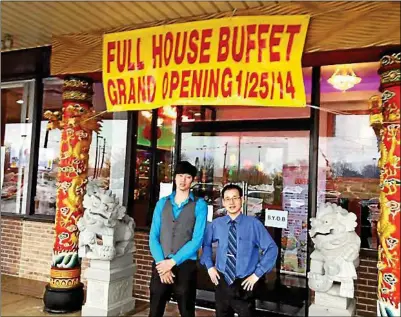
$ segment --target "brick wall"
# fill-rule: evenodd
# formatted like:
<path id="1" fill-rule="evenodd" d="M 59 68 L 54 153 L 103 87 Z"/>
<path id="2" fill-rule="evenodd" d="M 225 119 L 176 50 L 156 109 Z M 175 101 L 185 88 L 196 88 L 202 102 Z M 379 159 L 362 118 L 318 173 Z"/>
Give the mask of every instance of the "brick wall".
<path id="1" fill-rule="evenodd" d="M 356 287 L 357 315 L 362 317 L 369 316 L 377 316 L 376 302 L 377 298 L 378 268 L 377 270 L 377 252 L 373 252 L 372 254 L 367 254 L 362 251 L 360 258 L 360 265 L 357 272 L 358 276 Z"/>
<path id="2" fill-rule="evenodd" d="M 53 224 L 51 223 L 29 221 L 20 219 L 10 218 L 2 216 L 1 227 L 1 268 L 2 274 L 5 274 L 35 280 L 48 281 L 50 275 L 51 257 L 53 242 Z"/>
<path id="3" fill-rule="evenodd" d="M 136 259 L 137 268 L 136 266 L 136 272 L 134 276 L 134 296 L 138 298 L 143 298 L 148 299 L 150 295 L 149 286 L 150 284 L 151 270 L 153 259 L 151 256 L 148 244 L 149 234 L 145 232 L 136 232 L 135 235 L 136 251 L 134 256 Z"/>
<path id="4" fill-rule="evenodd" d="M 2 216 L 1 223 L 1 272 L 8 275 L 18 276 L 20 271 L 21 245 L 22 247 L 22 233 L 23 229 L 22 222 L 18 219 L 8 219 Z"/>
<path id="5" fill-rule="evenodd" d="M 2 216 L 1 219 L 1 273 L 3 274 L 40 281 L 48 282 L 50 277 L 50 269 L 51 265 L 52 249 L 54 241 L 54 223 L 40 222 L 19 219 Z M 82 262 L 82 272 L 88 266 L 87 260 Z"/>

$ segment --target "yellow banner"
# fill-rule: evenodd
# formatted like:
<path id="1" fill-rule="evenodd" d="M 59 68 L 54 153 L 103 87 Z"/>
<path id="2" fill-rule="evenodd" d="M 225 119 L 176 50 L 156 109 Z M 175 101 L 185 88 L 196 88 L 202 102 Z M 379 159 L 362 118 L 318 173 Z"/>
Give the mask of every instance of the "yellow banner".
<path id="1" fill-rule="evenodd" d="M 306 105 L 306 99 L 302 73 L 301 60 L 310 16 L 246 16 L 170 25 L 104 35 L 103 46 L 103 82 L 106 102 L 108 111 L 144 110 L 169 105 L 228 105 L 302 107 Z"/>

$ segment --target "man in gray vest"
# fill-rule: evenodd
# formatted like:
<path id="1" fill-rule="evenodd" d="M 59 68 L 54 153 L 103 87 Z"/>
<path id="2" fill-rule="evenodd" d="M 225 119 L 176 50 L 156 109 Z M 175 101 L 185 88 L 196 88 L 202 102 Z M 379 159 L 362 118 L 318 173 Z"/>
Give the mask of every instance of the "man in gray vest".
<path id="1" fill-rule="evenodd" d="M 150 286 L 150 317 L 162 317 L 167 303 L 173 292 L 178 303 L 179 310 L 182 317 L 195 317 L 196 285 L 196 267 L 197 253 L 202 244 L 207 220 L 207 204 L 202 198 L 196 199 L 190 191 L 191 184 L 197 173 L 197 169 L 187 161 L 182 161 L 177 164 L 175 171 L 175 180 L 176 190 L 170 195 L 159 200 L 155 208 L 150 232 L 149 241 L 150 250 L 154 261 Z"/>

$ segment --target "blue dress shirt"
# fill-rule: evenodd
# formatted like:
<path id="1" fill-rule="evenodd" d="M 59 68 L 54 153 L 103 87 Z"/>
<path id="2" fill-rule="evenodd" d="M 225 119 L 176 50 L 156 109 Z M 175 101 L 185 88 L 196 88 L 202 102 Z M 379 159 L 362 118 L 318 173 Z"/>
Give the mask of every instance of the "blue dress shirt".
<path id="1" fill-rule="evenodd" d="M 237 232 L 236 278 L 244 278 L 254 273 L 259 278 L 267 272 L 271 271 L 275 265 L 278 253 L 278 249 L 275 243 L 261 221 L 253 217 L 241 214 L 235 219 Z M 228 235 L 231 219 L 227 214 L 226 216 L 215 219 L 207 228 L 203 244 L 203 253 L 201 257 L 201 263 L 209 269 L 214 266 L 219 271 L 224 273 L 227 259 L 228 239 Z M 213 264 L 212 255 L 212 243 L 218 242 L 216 258 L 216 265 Z M 260 255 L 260 250 L 263 253 Z"/>
<path id="2" fill-rule="evenodd" d="M 207 204 L 203 199 L 199 198 L 196 203 L 195 208 L 195 219 L 196 217 L 192 239 L 189 241 L 175 254 L 164 255 L 160 240 L 161 218 L 164 207 L 167 200 L 171 201 L 174 218 L 177 219 L 183 209 L 189 202 L 189 200 L 196 201 L 192 193 L 191 193 L 186 201 L 185 201 L 178 206 L 175 201 L 175 191 L 171 195 L 160 199 L 157 203 L 154 211 L 150 233 L 149 240 L 150 251 L 156 263 L 157 263 L 167 258 L 171 258 L 179 265 L 188 259 L 197 260 L 197 251 L 201 248 L 207 221 Z"/>

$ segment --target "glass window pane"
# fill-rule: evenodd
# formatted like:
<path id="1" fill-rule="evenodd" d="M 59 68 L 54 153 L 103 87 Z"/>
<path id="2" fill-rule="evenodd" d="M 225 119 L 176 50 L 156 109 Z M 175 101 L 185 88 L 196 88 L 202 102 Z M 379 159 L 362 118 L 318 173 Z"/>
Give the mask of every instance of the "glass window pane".
<path id="1" fill-rule="evenodd" d="M 106 112 L 106 106 L 104 96 L 103 85 L 100 83 L 94 83 L 94 94 L 93 105 L 97 114 L 102 113 L 98 117 L 102 119 L 102 126 L 101 130 L 97 135 L 94 131 L 89 156 L 89 171 L 88 178 L 98 184 L 99 187 L 112 190 L 121 203 L 123 198 L 124 180 L 126 151 L 127 129 L 127 112 Z"/>
<path id="2" fill-rule="evenodd" d="M 326 169 L 326 174 L 320 175 L 319 182 L 325 186 L 325 190 L 321 193 L 327 202 L 332 202 L 340 205 L 347 210 L 356 214 L 358 225 L 355 231 L 361 236 L 361 247 L 376 249 L 378 244 L 376 228 L 379 213 L 378 206 L 378 198 L 380 193 L 379 184 L 379 170 L 378 165 L 379 153 L 377 145 L 377 138 L 369 123 L 368 101 L 371 96 L 380 94 L 378 90 L 380 79 L 377 73 L 379 62 L 328 66 L 322 68 L 321 91 L 320 131 L 319 148 L 319 166 Z M 353 74 L 361 78 L 361 82 L 346 90 L 342 90 L 341 82 L 334 81 L 334 86 L 328 81 L 337 71 Z"/>
<path id="3" fill-rule="evenodd" d="M 156 191 L 157 195 L 156 199 L 159 199 L 160 183 L 171 183 L 173 180 L 173 174 L 174 154 L 176 131 L 176 108 L 167 106 L 158 109 L 158 128 L 160 132 L 157 142 L 157 151 L 156 155 L 157 161 L 157 180 L 155 185 L 157 186 Z"/>
<path id="4" fill-rule="evenodd" d="M 88 179 L 104 189 L 111 189 L 116 196 L 122 201 L 123 193 L 127 124 L 126 113 L 105 113 L 106 107 L 104 99 L 102 84 L 94 83 L 94 92 L 93 105 L 97 114 L 102 113 L 98 117 L 102 119 L 102 128 L 99 134 L 93 132 L 92 141 L 89 154 L 89 158 Z M 47 131 L 47 120 L 43 118 L 41 124 L 39 159 L 37 188 L 35 200 L 35 213 L 51 215 L 55 214 L 56 208 L 55 204 L 56 194 L 56 181 L 60 147 L 60 140 L 61 134 L 59 130 Z M 62 89 L 63 81 L 58 79 L 50 78 L 44 80 L 43 114 L 47 110 L 54 111 L 62 111 Z"/>
<path id="5" fill-rule="evenodd" d="M 44 115 L 45 111 L 57 112 L 55 111 L 62 112 L 62 91 L 63 81 L 59 79 L 56 78 L 52 79 L 46 79 L 43 83 L 44 90 L 43 99 L 43 109 L 41 125 L 39 149 L 38 170 L 35 203 L 35 214 L 50 215 L 54 215 L 56 210 L 56 182 L 58 170 L 59 157 L 61 133 L 59 129 L 48 130 L 47 127 L 48 122 Z"/>
<path id="6" fill-rule="evenodd" d="M 147 220 L 150 203 L 150 199 L 151 183 L 150 176 L 151 150 L 139 149 L 137 150 L 136 169 L 136 176 L 134 194 L 134 204 L 133 209 L 134 213 L 134 219 L 137 227 L 145 227 L 148 225 Z"/>
<path id="7" fill-rule="evenodd" d="M 138 125 L 137 144 L 140 146 L 150 147 L 151 145 L 151 129 L 152 115 L 152 111 L 146 111 L 140 111 L 138 115 Z"/>
<path id="8" fill-rule="evenodd" d="M 34 98 L 34 81 L 10 83 L 1 85 L 1 211 L 5 212 L 21 214 L 26 212 L 27 195 L 28 187 L 28 177 L 30 150 L 32 129 L 31 119 L 33 107 L 32 105 Z"/>

